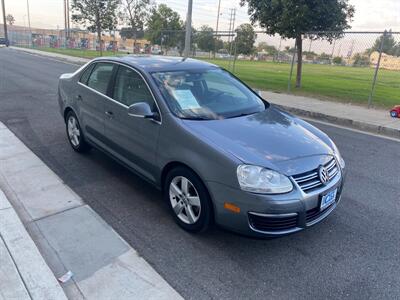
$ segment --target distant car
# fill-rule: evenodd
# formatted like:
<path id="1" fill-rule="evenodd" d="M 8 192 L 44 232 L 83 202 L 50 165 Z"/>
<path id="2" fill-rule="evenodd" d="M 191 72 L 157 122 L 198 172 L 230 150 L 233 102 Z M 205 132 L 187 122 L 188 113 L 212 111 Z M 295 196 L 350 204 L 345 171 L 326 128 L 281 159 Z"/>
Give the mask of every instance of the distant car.
<path id="1" fill-rule="evenodd" d="M 217 58 L 222 59 L 230 59 L 232 56 L 226 53 L 218 53 L 217 56 Z"/>
<path id="2" fill-rule="evenodd" d="M 9 46 L 9 42 L 6 38 L 2 37 L 0 37 L 0 47 L 7 47 Z"/>
<path id="3" fill-rule="evenodd" d="M 400 105 L 398 105 L 394 107 L 393 108 L 390 112 L 391 117 L 396 118 L 400 118 Z"/>
<path id="4" fill-rule="evenodd" d="M 107 51 L 118 51 L 118 47 L 116 43 L 115 44 L 111 42 L 107 47 Z"/>
<path id="5" fill-rule="evenodd" d="M 152 50 L 151 48 L 151 54 L 156 55 L 162 55 L 163 53 L 161 49 L 157 48 L 153 48 Z"/>
<path id="6" fill-rule="evenodd" d="M 184 229 L 193 232 L 204 231 L 213 221 L 231 230 L 254 236 L 278 236 L 296 232 L 314 225 L 326 218 L 337 206 L 340 200 L 345 177 L 345 163 L 333 141 L 324 133 L 310 124 L 281 110 L 268 102 L 233 75 L 215 65 L 192 59 L 140 55 L 120 57 L 97 58 L 71 74 L 64 74 L 60 76 L 58 97 L 61 114 L 65 122 L 67 136 L 73 149 L 78 152 L 86 151 L 92 146 L 100 149 L 160 189 L 175 221 Z"/>

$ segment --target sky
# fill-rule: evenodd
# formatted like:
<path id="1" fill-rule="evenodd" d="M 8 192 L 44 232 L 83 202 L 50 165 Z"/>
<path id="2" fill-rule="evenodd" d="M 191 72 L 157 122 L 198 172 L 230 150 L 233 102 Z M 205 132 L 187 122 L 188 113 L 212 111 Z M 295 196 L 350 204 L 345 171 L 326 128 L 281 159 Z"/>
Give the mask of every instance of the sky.
<path id="1" fill-rule="evenodd" d="M 394 31 L 400 31 L 400 0 L 350 0 L 350 3 L 354 5 L 356 9 L 355 17 L 351 25 L 353 31 L 382 31 L 385 29 L 391 29 Z M 30 9 L 31 23 L 31 27 L 48 28 L 63 28 L 64 24 L 63 15 L 63 0 L 28 0 Z M 218 0 L 193 0 L 193 24 L 195 28 L 205 25 L 209 25 L 215 28 L 217 16 L 217 12 Z M 219 30 L 228 30 L 229 24 L 230 8 L 237 8 L 236 26 L 248 22 L 247 9 L 239 6 L 239 0 L 221 0 L 221 13 Z M 16 25 L 27 25 L 27 6 L 25 0 L 5 0 L 6 8 L 6 13 L 12 14 L 16 20 Z M 187 0 L 156 0 L 156 3 L 164 3 L 177 11 L 181 15 L 182 19 L 186 18 Z"/>

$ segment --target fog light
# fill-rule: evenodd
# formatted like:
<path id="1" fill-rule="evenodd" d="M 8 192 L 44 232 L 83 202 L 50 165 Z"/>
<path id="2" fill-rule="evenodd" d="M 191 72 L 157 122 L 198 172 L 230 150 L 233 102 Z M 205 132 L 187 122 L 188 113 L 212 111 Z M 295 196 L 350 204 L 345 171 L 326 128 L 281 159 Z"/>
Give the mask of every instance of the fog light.
<path id="1" fill-rule="evenodd" d="M 231 203 L 229 203 L 225 202 L 224 204 L 224 208 L 232 212 L 236 213 L 240 213 L 240 207 L 237 206 Z"/>

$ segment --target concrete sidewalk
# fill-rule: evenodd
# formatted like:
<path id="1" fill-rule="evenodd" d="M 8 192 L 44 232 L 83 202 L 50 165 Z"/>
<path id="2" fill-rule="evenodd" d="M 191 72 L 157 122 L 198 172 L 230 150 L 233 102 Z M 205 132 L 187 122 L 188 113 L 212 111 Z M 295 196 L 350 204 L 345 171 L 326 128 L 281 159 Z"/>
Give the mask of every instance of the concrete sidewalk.
<path id="1" fill-rule="evenodd" d="M 57 53 L 47 52 L 34 49 L 10 46 L 9 48 L 14 50 L 21 51 L 35 55 L 40 55 L 48 57 L 59 60 L 65 61 L 70 63 L 82 65 L 90 61 L 89 59 L 76 57 Z"/>
<path id="2" fill-rule="evenodd" d="M 0 299 L 67 299 L 113 299 L 181 299 L 180 295 L 128 244 L 88 206 L 52 171 L 7 128 L 0 121 L 0 191 L 0 212 Z M 60 286 L 56 280 L 70 270 L 73 274 L 72 278 Z"/>
<path id="3" fill-rule="evenodd" d="M 263 91 L 262 95 L 265 99 L 291 113 L 304 117 L 310 118 L 353 128 L 360 130 L 400 139 L 400 119 L 394 119 L 390 117 L 388 110 L 372 109 L 356 105 L 352 105 L 339 102 L 325 101 L 320 100 L 310 97 L 306 97 L 287 94 Z M 32 54 L 45 56 L 65 61 L 70 63 L 83 64 L 89 61 L 88 59 L 74 57 L 66 55 L 51 53 L 33 49 L 20 48 L 16 47 L 10 47 L 13 49 L 27 52 Z"/>

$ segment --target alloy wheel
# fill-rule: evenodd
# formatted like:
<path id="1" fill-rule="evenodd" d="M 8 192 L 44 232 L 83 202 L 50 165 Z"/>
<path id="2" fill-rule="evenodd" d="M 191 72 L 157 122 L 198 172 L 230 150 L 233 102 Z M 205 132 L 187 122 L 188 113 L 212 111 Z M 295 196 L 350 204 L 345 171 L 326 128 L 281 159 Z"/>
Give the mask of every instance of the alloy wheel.
<path id="1" fill-rule="evenodd" d="M 78 123 L 75 117 L 71 115 L 68 120 L 68 135 L 71 142 L 74 147 L 78 147 L 80 142 L 80 135 L 81 135 Z"/>
<path id="2" fill-rule="evenodd" d="M 197 222 L 200 217 L 201 211 L 201 204 L 199 194 L 194 186 L 186 177 L 182 176 L 174 177 L 170 184 L 169 189 L 169 196 L 170 200 L 173 210 L 179 219 L 183 222 L 187 224 L 193 224 Z"/>

